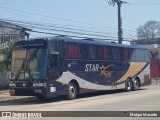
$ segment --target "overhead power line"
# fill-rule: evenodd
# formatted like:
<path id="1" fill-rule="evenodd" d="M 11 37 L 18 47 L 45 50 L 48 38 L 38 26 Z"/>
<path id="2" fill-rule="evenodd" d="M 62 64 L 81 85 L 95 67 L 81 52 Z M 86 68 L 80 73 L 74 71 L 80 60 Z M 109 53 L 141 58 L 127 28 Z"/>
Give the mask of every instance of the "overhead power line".
<path id="1" fill-rule="evenodd" d="M 87 25 L 92 25 L 92 27 L 93 29 L 93 26 L 97 26 L 103 28 L 104 26 L 96 24 L 88 23 L 83 21 L 71 20 L 66 19 L 57 17 L 49 16 L 50 15 L 45 15 L 33 12 L 28 11 L 29 10 L 27 9 L 20 10 L 6 7 L 2 6 L 0 6 L 0 8 L 9 10 L 17 12 L 25 13 L 37 16 L 43 17 L 47 18 L 46 17 L 48 18 L 55 19 L 63 21 L 65 21 L 73 23 L 74 22 L 75 23 L 79 23 Z M 117 28 L 113 27 L 108 27 L 110 26 L 106 27 L 105 28 L 117 30 Z M 132 31 L 133 33 L 133 30 L 125 29 L 127 31 Z M 82 26 L 83 28 L 87 26 Z M 94 27 L 94 28 L 98 29 L 96 27 Z M 27 11 L 23 11 L 26 10 L 27 10 Z"/>
<path id="2" fill-rule="evenodd" d="M 44 34 L 55 35 L 62 36 L 73 37 L 77 38 L 90 39 L 90 38 L 98 40 L 106 40 L 113 41 L 117 41 L 117 39 L 110 38 L 106 39 L 108 38 L 97 37 L 99 38 L 95 37 L 86 37 L 74 35 L 60 34 L 53 33 L 51 32 L 47 32 L 35 30 L 27 30 L 30 32 L 40 33 Z M 5 26 L 0 25 L 0 27 L 9 28 L 18 30 L 22 30 L 19 28 L 17 28 Z M 126 41 L 131 41 L 129 40 L 123 40 Z"/>
<path id="3" fill-rule="evenodd" d="M 76 35 L 75 34 L 81 35 L 85 36 L 84 35 L 90 36 L 94 37 L 92 36 L 101 37 L 116 38 L 114 34 L 114 36 L 109 35 L 111 34 L 105 35 L 107 34 L 103 32 L 101 33 L 102 32 L 92 31 L 87 31 L 87 32 L 82 30 L 76 29 L 71 29 L 67 28 L 67 29 L 62 27 L 61 29 L 61 27 L 57 27 L 50 25 L 46 25 L 34 23 L 24 22 L 12 20 L 6 20 L 15 24 L 17 24 L 21 26 L 23 26 L 27 28 L 33 29 L 37 29 L 49 31 L 53 31 L 58 32 L 62 34 L 63 33 L 72 34 Z M 133 36 L 132 35 L 127 35 L 129 36 L 124 38 L 126 39 L 133 39 Z"/>
<path id="4" fill-rule="evenodd" d="M 63 18 L 56 17 L 47 15 L 45 15 L 33 12 L 32 10 L 32 12 L 28 11 L 23 11 L 25 10 L 29 10 L 27 9 L 20 10 L 6 7 L 2 6 L 0 6 L 0 8 L 9 10 L 13 11 L 18 12 L 29 14 L 42 17 L 47 18 L 55 19 L 68 22 L 73 23 L 79 23 L 83 24 L 96 26 L 103 27 L 105 27 L 97 24 L 88 23 L 83 21 L 75 20 L 71 20 Z M 116 28 L 110 27 L 110 29 L 118 29 Z"/>
<path id="5" fill-rule="evenodd" d="M 99 34 L 112 34 L 108 31 L 109 32 L 106 32 L 102 31 L 104 32 L 96 31 L 95 30 L 94 26 L 93 28 L 91 27 L 93 29 L 94 28 L 94 30 L 81 30 L 83 29 L 73 28 L 69 27 L 69 26 L 71 25 L 67 25 L 68 27 L 67 27 L 65 27 L 64 25 L 54 24 L 49 23 L 51 24 L 46 23 L 42 23 L 32 22 L 27 22 L 14 20 L 4 19 L 0 19 L 1 20 L 10 22 L 21 25 L 29 25 L 40 26 L 50 28 L 56 28 L 66 30 L 64 29 L 68 30 L 77 31 L 83 32 L 87 32 L 88 33 L 89 32 Z M 75 25 L 74 27 L 76 27 Z M 107 31 L 106 29 L 105 31 Z"/>

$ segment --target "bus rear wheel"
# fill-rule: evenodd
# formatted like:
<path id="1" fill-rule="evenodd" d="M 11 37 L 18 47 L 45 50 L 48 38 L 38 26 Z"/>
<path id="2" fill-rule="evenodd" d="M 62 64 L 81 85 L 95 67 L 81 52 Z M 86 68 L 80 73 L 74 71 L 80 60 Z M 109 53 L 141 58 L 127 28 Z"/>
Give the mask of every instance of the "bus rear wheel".
<path id="1" fill-rule="evenodd" d="M 136 79 L 134 79 L 133 82 L 133 89 L 134 91 L 138 90 L 138 89 L 140 85 L 139 81 Z"/>
<path id="2" fill-rule="evenodd" d="M 67 94 L 67 98 L 68 100 L 72 100 L 76 98 L 77 94 L 77 86 L 73 83 L 69 83 L 68 85 Z"/>
<path id="3" fill-rule="evenodd" d="M 132 89 L 132 80 L 131 79 L 127 79 L 126 83 L 125 84 L 125 91 L 130 92 Z"/>

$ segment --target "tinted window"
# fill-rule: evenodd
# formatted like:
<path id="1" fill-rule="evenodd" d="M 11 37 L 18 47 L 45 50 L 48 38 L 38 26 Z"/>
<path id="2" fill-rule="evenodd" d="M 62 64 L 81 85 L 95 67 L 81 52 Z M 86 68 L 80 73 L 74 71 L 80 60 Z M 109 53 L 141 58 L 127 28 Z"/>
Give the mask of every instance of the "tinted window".
<path id="1" fill-rule="evenodd" d="M 96 59 L 97 57 L 96 51 L 96 47 L 94 46 L 89 46 L 88 49 L 88 58 L 91 59 Z"/>
<path id="2" fill-rule="evenodd" d="M 57 52 L 59 52 L 58 46 L 58 42 L 56 41 L 52 42 L 51 42 L 50 46 L 51 44 L 50 49 L 50 53 L 53 54 L 57 54 Z"/>
<path id="3" fill-rule="evenodd" d="M 110 60 L 114 59 L 113 58 L 112 48 L 110 47 L 108 47 L 108 59 Z"/>
<path id="4" fill-rule="evenodd" d="M 80 46 L 75 44 L 69 44 L 67 47 L 68 52 L 67 56 L 69 57 L 67 58 L 74 59 L 79 59 L 80 57 Z"/>
<path id="5" fill-rule="evenodd" d="M 99 47 L 97 50 L 97 55 L 98 59 L 103 59 L 103 47 Z"/>
<path id="6" fill-rule="evenodd" d="M 104 53 L 104 56 L 103 56 L 105 60 L 108 59 L 108 49 L 106 48 L 103 49 Z"/>
<path id="7" fill-rule="evenodd" d="M 108 59 L 108 49 L 104 47 L 101 46 L 97 48 L 97 58 L 101 60 L 105 60 Z"/>
<path id="8" fill-rule="evenodd" d="M 115 47 L 116 48 L 112 48 L 112 52 L 113 60 L 118 61 L 120 60 L 120 49 Z"/>
<path id="9" fill-rule="evenodd" d="M 88 59 L 88 52 L 87 45 L 83 44 L 81 44 L 80 47 L 80 58 L 83 59 Z"/>
<path id="10" fill-rule="evenodd" d="M 127 61 L 131 59 L 132 57 L 133 49 L 125 48 L 124 51 L 124 60 Z"/>
<path id="11" fill-rule="evenodd" d="M 148 59 L 150 59 L 149 55 L 149 51 L 147 50 L 139 49 L 135 49 L 133 52 L 132 61 L 145 62 L 149 62 L 150 60 Z"/>
<path id="12" fill-rule="evenodd" d="M 64 48 L 65 46 L 64 41 L 53 41 L 51 42 L 50 43 L 50 54 L 59 54 L 60 59 L 61 58 L 64 58 L 65 52 L 64 54 L 65 50 Z"/>

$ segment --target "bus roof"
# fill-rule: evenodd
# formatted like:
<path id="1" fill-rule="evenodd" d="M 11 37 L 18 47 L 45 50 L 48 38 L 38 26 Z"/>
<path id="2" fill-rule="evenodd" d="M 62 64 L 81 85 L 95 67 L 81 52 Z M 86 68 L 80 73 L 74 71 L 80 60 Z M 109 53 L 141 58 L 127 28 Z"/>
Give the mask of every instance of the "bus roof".
<path id="1" fill-rule="evenodd" d="M 57 36 L 53 37 L 41 37 L 33 38 L 25 39 L 17 41 L 18 43 L 20 42 L 22 43 L 24 41 L 37 41 L 41 40 L 40 41 L 44 40 L 53 41 L 62 41 L 60 40 L 67 42 L 82 43 L 87 44 L 102 45 L 117 47 L 133 48 L 142 49 L 148 49 L 147 47 L 138 45 L 129 45 L 114 43 L 109 42 L 104 40 L 88 38 L 89 39 L 76 39 L 64 36 Z"/>

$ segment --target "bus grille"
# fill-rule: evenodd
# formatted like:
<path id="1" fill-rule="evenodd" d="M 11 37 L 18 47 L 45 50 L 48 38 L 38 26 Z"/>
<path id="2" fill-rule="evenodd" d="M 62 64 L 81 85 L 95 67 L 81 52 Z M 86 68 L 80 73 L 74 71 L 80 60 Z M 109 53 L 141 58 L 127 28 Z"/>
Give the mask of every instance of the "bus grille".
<path id="1" fill-rule="evenodd" d="M 32 87 L 33 85 L 33 83 L 16 83 L 16 86 L 19 87 Z"/>

